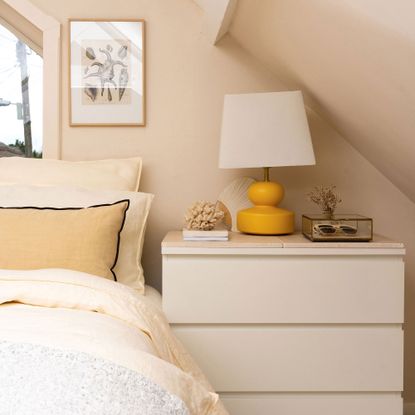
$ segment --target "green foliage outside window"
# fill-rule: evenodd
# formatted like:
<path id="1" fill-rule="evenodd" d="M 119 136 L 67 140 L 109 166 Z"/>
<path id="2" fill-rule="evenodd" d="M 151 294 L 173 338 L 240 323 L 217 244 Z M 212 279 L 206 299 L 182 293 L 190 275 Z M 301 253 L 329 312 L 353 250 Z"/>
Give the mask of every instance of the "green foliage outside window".
<path id="1" fill-rule="evenodd" d="M 24 156 L 25 152 L 25 145 L 24 141 L 17 139 L 16 139 L 14 144 L 11 144 L 8 146 L 13 147 L 19 149 L 22 153 Z M 32 157 L 35 158 L 42 158 L 42 152 L 39 152 L 35 150 L 33 150 L 32 153 Z"/>

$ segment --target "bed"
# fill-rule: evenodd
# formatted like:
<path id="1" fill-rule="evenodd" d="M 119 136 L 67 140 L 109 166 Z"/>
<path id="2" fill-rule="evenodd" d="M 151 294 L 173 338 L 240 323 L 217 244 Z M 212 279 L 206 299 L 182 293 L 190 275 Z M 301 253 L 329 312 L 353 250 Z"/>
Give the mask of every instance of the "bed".
<path id="1" fill-rule="evenodd" d="M 141 172 L 141 159 L 75 163 L 13 159 L 0 161 L 0 282 L 0 414 L 124 414 L 160 415 L 223 414 L 227 413 L 205 377 L 188 353 L 173 335 L 160 306 L 160 295 L 145 283 L 140 260 L 147 218 L 153 196 L 137 191 Z"/>

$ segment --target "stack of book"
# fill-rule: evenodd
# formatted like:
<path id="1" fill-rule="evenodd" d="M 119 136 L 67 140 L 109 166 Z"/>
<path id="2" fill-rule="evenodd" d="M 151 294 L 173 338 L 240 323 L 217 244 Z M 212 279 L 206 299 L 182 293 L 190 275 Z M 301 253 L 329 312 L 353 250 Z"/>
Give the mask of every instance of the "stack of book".
<path id="1" fill-rule="evenodd" d="M 188 241 L 228 241 L 229 237 L 229 232 L 225 229 L 207 231 L 195 230 L 191 230 L 183 229 L 183 240 Z"/>

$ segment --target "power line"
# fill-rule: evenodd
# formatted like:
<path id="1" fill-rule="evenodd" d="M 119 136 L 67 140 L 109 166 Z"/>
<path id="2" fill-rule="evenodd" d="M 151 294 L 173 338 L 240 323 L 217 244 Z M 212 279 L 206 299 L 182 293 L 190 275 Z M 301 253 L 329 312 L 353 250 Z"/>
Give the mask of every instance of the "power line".
<path id="1" fill-rule="evenodd" d="M 0 85 L 4 84 L 6 82 L 14 75 L 14 72 L 11 72 L 5 76 L 4 79 L 0 80 Z"/>
<path id="2" fill-rule="evenodd" d="M 0 66 L 0 74 L 3 74 L 9 71 L 12 71 L 19 66 L 17 64 L 16 62 L 13 66 L 9 66 L 1 68 Z"/>
<path id="3" fill-rule="evenodd" d="M 6 36 L 0 33 L 0 38 L 1 38 L 10 42 L 16 43 L 17 39 L 18 38 L 13 39 Z"/>

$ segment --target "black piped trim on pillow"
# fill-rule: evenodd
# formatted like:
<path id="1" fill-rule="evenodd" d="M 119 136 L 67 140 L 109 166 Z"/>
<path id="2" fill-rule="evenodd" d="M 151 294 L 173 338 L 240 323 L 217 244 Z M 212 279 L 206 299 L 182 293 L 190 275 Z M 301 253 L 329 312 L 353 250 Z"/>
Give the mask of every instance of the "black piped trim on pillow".
<path id="1" fill-rule="evenodd" d="M 125 199 L 123 200 L 122 200 L 112 204 L 113 205 L 115 204 L 127 202 L 120 228 L 118 232 L 117 239 L 117 244 L 116 253 L 113 266 L 112 266 L 110 270 L 114 277 L 114 281 L 117 281 L 117 278 L 114 269 L 118 260 L 120 243 L 120 238 L 125 222 L 126 218 L 126 214 L 129 208 L 130 204 L 130 200 L 129 199 Z M 90 206 L 93 207 L 100 207 L 98 206 Z"/>
<path id="2" fill-rule="evenodd" d="M 51 207 L 26 206 L 14 206 L 16 207 L 10 206 L 5 207 L 0 205 L 0 209 L 26 209 L 49 210 L 55 210 L 59 211 L 70 210 L 80 210 L 84 209 L 104 207 L 108 206 L 112 206 L 123 203 L 126 203 L 126 208 L 124 211 L 123 217 L 120 228 L 117 234 L 117 245 L 115 257 L 113 266 L 110 269 L 115 281 L 117 281 L 117 278 L 114 269 L 118 260 L 120 243 L 120 238 L 125 222 L 126 218 L 126 214 L 129 208 L 130 204 L 130 199 L 123 199 L 116 202 L 112 203 L 99 204 L 85 207 L 67 207 L 63 208 Z"/>

